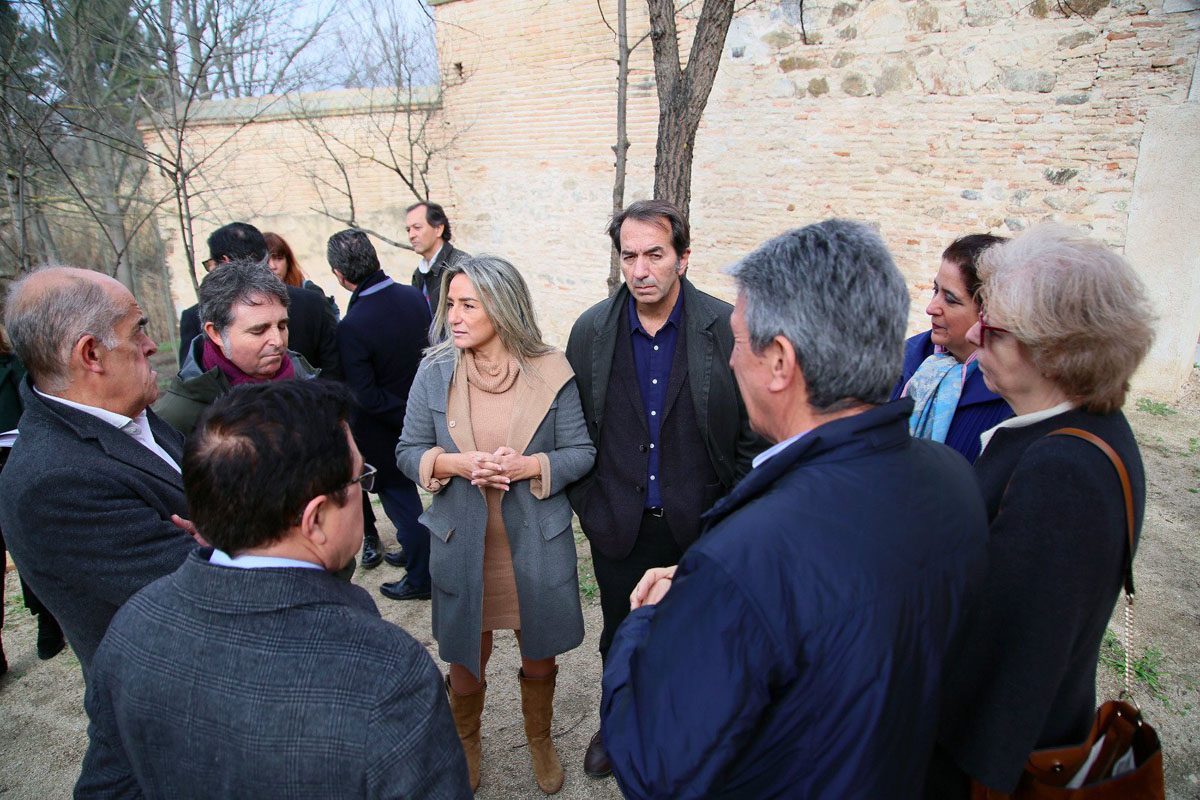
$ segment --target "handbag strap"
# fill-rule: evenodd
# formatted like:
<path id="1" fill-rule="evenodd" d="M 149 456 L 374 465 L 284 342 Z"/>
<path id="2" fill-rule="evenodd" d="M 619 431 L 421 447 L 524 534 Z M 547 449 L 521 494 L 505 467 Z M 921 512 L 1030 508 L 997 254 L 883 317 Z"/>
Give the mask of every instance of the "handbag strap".
<path id="1" fill-rule="evenodd" d="M 1134 593 L 1132 562 L 1133 558 L 1135 529 L 1132 489 L 1127 470 L 1121 458 L 1112 447 L 1100 437 L 1086 430 L 1070 427 L 1065 427 L 1052 431 L 1049 435 L 1064 435 L 1076 437 L 1092 443 L 1106 455 L 1116 470 L 1122 486 L 1125 510 L 1128 547 L 1124 564 L 1124 589 L 1127 596 L 1132 597 Z"/>
<path id="2" fill-rule="evenodd" d="M 1099 436 L 1083 429 L 1071 427 L 1065 427 L 1052 431 L 1049 435 L 1058 435 L 1071 436 L 1090 442 L 1102 451 L 1109 459 L 1116 471 L 1122 486 L 1126 520 L 1127 536 L 1127 545 L 1124 563 L 1124 591 L 1126 599 L 1125 612 L 1125 640 L 1123 644 L 1124 653 L 1125 681 L 1123 695 L 1132 698 L 1132 685 L 1130 657 L 1133 635 L 1132 608 L 1134 596 L 1134 588 L 1132 564 L 1133 558 L 1135 529 L 1133 500 L 1131 483 L 1125 466 L 1121 458 L 1111 446 Z"/>

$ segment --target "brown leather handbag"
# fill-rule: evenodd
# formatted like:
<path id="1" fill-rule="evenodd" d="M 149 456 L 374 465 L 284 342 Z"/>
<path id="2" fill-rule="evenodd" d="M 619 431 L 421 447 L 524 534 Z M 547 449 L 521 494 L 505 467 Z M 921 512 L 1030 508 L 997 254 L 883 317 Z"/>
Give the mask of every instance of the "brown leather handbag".
<path id="1" fill-rule="evenodd" d="M 1010 794 L 994 791 L 973 780 L 970 800 L 1163 800 L 1165 793 L 1161 747 L 1157 733 L 1142 717 L 1136 705 L 1121 698 L 1132 698 L 1132 677 L 1130 659 L 1132 635 L 1134 516 L 1131 486 L 1125 466 L 1117 453 L 1101 438 L 1085 430 L 1074 428 L 1061 428 L 1047 435 L 1069 435 L 1089 441 L 1105 453 L 1118 473 L 1124 493 L 1128 542 L 1124 579 L 1125 605 L 1125 685 L 1118 699 L 1106 702 L 1098 709 L 1090 734 L 1083 743 L 1073 746 L 1038 750 L 1031 754 L 1015 791 Z"/>

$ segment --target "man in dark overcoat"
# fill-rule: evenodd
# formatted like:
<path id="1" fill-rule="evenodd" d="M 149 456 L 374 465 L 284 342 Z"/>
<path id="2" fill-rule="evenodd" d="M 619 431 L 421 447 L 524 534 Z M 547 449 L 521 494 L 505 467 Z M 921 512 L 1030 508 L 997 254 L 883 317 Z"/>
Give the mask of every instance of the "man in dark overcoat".
<path id="1" fill-rule="evenodd" d="M 19 423 L 20 436 L 0 477 L 0 527 L 20 574 L 60 623 L 87 676 L 90 660 L 116 610 L 137 590 L 178 567 L 197 542 L 171 519 L 187 514 L 180 469 L 183 437 L 148 409 L 158 394 L 157 377 L 149 362 L 157 347 L 145 332 L 146 319 L 130 291 L 108 276 L 87 270 L 53 266 L 33 273 L 11 287 L 4 315 L 9 336 L 28 373 L 20 388 L 24 411 Z"/>
<path id="2" fill-rule="evenodd" d="M 420 290 L 426 299 L 432 314 L 436 314 L 441 295 L 442 273 L 446 267 L 456 265 L 470 256 L 466 252 L 455 248 L 451 243 L 451 226 L 443 207 L 439 204 L 431 202 L 419 202 L 406 208 L 406 234 L 415 252 L 422 257 L 412 276 L 412 285 Z"/>
<path id="3" fill-rule="evenodd" d="M 390 565 L 407 565 L 407 576 L 399 581 L 381 584 L 380 591 L 393 600 L 430 598 L 429 531 L 417 521 L 423 510 L 416 487 L 396 466 L 395 448 L 401 434 L 411 386 L 427 343 L 431 319 L 428 306 L 418 289 L 397 284 L 382 271 L 375 249 L 364 232 L 348 229 L 329 238 L 326 257 L 339 283 L 352 293 L 344 319 L 338 325 L 338 345 L 346 381 L 358 402 L 350 423 L 357 443 L 366 458 L 380 470 L 374 486 L 403 546 L 403 554 L 387 554 Z M 377 533 L 368 530 L 364 536 L 363 564 L 377 563 L 382 546 Z"/>
<path id="4" fill-rule="evenodd" d="M 188 441 L 184 456 L 188 497 L 200 534 L 214 546 L 193 552 L 178 570 L 138 592 L 117 615 L 96 655 L 86 698 L 90 739 L 75 797 L 431 798 L 449 800 L 471 798 L 465 763 L 439 672 L 423 646 L 398 627 L 383 620 L 367 592 L 333 575 L 356 554 L 362 538 L 361 495 L 376 473 L 357 451 L 346 424 L 350 396 L 340 384 L 317 381 L 285 381 L 239 387 L 215 402 Z"/>
<path id="5" fill-rule="evenodd" d="M 690 227 L 677 207 L 662 201 L 640 201 L 613 217 L 607 230 L 620 256 L 624 283 L 614 296 L 588 309 L 573 325 L 566 354 L 575 372 L 589 434 L 597 449 L 595 468 L 567 491 L 589 542 L 605 621 L 598 648 L 605 659 L 616 630 L 629 611 L 629 594 L 647 569 L 674 564 L 700 533 L 699 515 L 728 492 L 747 470 L 761 443 L 752 432 L 728 362 L 733 345 L 729 322 L 732 306 L 696 289 L 685 277 L 690 253 Z M 595 732 L 585 756 L 585 773 L 601 778 L 611 772 L 600 731 Z"/>

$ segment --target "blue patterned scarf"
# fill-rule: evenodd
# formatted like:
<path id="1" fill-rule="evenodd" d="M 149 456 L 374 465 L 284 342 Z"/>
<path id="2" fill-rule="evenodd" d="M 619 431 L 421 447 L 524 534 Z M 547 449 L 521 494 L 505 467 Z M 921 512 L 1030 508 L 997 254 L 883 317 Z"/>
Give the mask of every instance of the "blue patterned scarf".
<path id="1" fill-rule="evenodd" d="M 937 347 L 935 353 L 924 360 L 903 390 L 902 395 L 911 397 L 914 402 L 914 409 L 910 417 L 910 435 L 944 443 L 968 376 L 977 366 L 974 353 L 961 365 L 945 348 Z"/>

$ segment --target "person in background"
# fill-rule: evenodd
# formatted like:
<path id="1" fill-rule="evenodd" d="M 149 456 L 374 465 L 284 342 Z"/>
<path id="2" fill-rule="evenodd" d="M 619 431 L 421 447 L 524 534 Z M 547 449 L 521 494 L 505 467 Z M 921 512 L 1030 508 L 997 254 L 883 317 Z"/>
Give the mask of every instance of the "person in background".
<path id="1" fill-rule="evenodd" d="M 175 571 L 135 595 L 118 614 L 97 653 L 86 696 L 89 743 L 75 791 L 76 798 L 150 797 L 206 800 L 219 797 L 406 798 L 469 799 L 466 770 L 436 666 L 422 645 L 400 628 L 383 620 L 366 591 L 332 575 L 358 551 L 362 529 L 360 492 L 371 483 L 375 471 L 357 452 L 346 423 L 350 398 L 343 385 L 320 381 L 286 381 L 239 387 L 212 405 L 183 452 L 187 494 L 199 532 L 213 546 L 195 552 Z"/>
<path id="2" fill-rule="evenodd" d="M 157 375 L 149 360 L 158 350 L 145 331 L 147 320 L 133 295 L 119 282 L 97 271 L 47 266 L 12 284 L 5 305 L 5 326 L 15 350 L 28 373 L 19 387 L 23 409 L 19 437 L 0 476 L 0 528 L 21 576 L 60 623 L 88 679 L 90 660 L 114 614 L 131 595 L 152 581 L 175 570 L 197 545 L 189 532 L 180 466 L 184 437 L 149 409 L 158 394 Z"/>
<path id="3" fill-rule="evenodd" d="M 290 246 L 280 235 L 273 232 L 262 232 L 268 248 L 268 268 L 288 286 L 303 288 L 318 293 L 324 298 L 335 321 L 340 320 L 340 313 L 335 298 L 326 294 L 318 284 L 306 278 L 297 261 Z"/>
<path id="4" fill-rule="evenodd" d="M 22 409 L 19 386 L 26 373 L 20 361 L 13 352 L 4 330 L 0 326 L 0 433 L 12 431 L 17 428 Z M 20 582 L 25 606 L 38 620 L 37 650 L 39 659 L 46 660 L 52 658 L 65 647 L 65 639 L 61 628 L 51 613 L 40 601 L 22 578 Z M 0 471 L 8 459 L 11 443 L 5 441 L 0 443 Z M 0 630 L 3 626 L 4 616 L 4 579 L 0 573 Z M 0 641 L 0 676 L 7 672 L 8 664 Z M 0 559 L 4 556 L 5 549 L 2 530 L 0 530 Z"/>
<path id="5" fill-rule="evenodd" d="M 299 353 L 289 350 L 289 306 L 291 297 L 280 280 L 256 260 L 244 259 L 226 262 L 206 276 L 200 287 L 200 313 L 205 333 L 194 340 L 183 367 L 153 408 L 161 418 L 185 435 L 190 434 L 204 409 L 236 386 L 247 383 L 314 378 L 319 374 Z"/>
<path id="6" fill-rule="evenodd" d="M 336 342 L 336 319 L 328 311 L 328 306 L 316 293 L 297 287 L 286 287 L 289 296 L 290 344 L 291 349 L 302 354 L 312 367 L 320 370 L 325 379 L 341 379 Z M 222 263 L 237 259 L 247 259 L 267 265 L 269 249 L 262 234 L 255 226 L 242 222 L 234 222 L 217 229 L 207 238 L 210 256 L 202 263 L 208 273 Z M 179 323 L 179 359 L 181 369 L 194 340 L 202 333 L 198 304 L 183 310 Z"/>
<path id="7" fill-rule="evenodd" d="M 421 520 L 432 533 L 433 631 L 442 658 L 451 663 L 447 680 L 451 707 L 467 761 L 473 790 L 480 783 L 480 721 L 487 683 L 485 678 L 495 630 L 516 630 L 521 654 L 519 677 L 525 729 L 537 785 L 551 795 L 562 787 L 564 776 L 550 733 L 557 668 L 555 657 L 580 645 L 584 633 L 578 586 L 571 507 L 562 489 L 590 469 L 595 451 L 588 436 L 572 371 L 564 356 L 542 341 L 526 283 L 509 261 L 484 255 L 445 268 L 441 299 L 429 338 L 434 341 L 414 380 L 396 456 L 400 469 L 434 496 Z"/>
<path id="8" fill-rule="evenodd" d="M 771 239 L 729 269 L 739 290 L 731 321 L 735 345 L 730 361 L 754 429 L 775 445 L 756 457 L 753 470 L 705 516 L 707 528 L 675 567 L 651 570 L 633 590 L 630 613 L 613 642 L 603 677 L 602 731 L 619 785 L 627 798 L 913 798 L 919 796 L 933 743 L 943 658 L 981 575 L 987 530 L 983 506 L 969 465 L 949 447 L 908 435 L 909 399 L 887 402 L 898 372 L 909 303 L 907 287 L 878 234 L 867 224 L 834 218 Z"/>
<path id="9" fill-rule="evenodd" d="M 915 407 L 909 424 L 912 435 L 946 443 L 973 463 L 980 450 L 980 434 L 1013 414 L 1005 400 L 986 387 L 976 359 L 976 346 L 967 339 L 967 333 L 979 316 L 977 260 L 984 250 L 1006 240 L 987 234 L 976 234 L 958 238 L 943 252 L 941 264 L 934 281 L 933 296 L 926 309 L 931 321 L 931 330 L 912 337 L 906 343 L 902 375 L 892 393 L 893 399 L 903 396 L 913 397 Z"/>
<path id="10" fill-rule="evenodd" d="M 422 257 L 412 276 L 412 285 L 422 291 L 433 313 L 438 308 L 442 286 L 442 273 L 446 267 L 457 265 L 470 254 L 456 248 L 451 243 L 451 226 L 443 207 L 439 204 L 430 202 L 419 202 L 406 208 L 406 233 L 415 252 Z"/>
<path id="11" fill-rule="evenodd" d="M 1151 345 L 1153 315 L 1141 283 L 1128 263 L 1102 244 L 1064 226 L 1044 222 L 1011 241 L 987 250 L 980 259 L 983 311 L 968 334 L 987 386 L 1006 400 L 1016 415 L 983 434 L 983 449 L 975 464 L 990 523 L 987 578 L 947 667 L 936 752 L 925 794 L 931 798 L 968 798 L 971 779 L 996 792 L 1012 792 L 1032 750 L 1077 744 L 1085 740 L 1094 721 L 1096 672 L 1102 640 L 1131 560 L 1124 492 L 1116 470 L 1099 446 L 1074 436 L 1050 434 L 1067 427 L 1098 436 L 1120 456 L 1130 479 L 1135 530 L 1140 531 L 1145 505 L 1145 477 L 1137 442 L 1121 410 L 1128 393 L 1128 382 Z"/>
<path id="12" fill-rule="evenodd" d="M 361 452 L 379 468 L 375 489 L 404 549 L 403 553 L 389 554 L 389 564 L 407 567 L 408 574 L 403 580 L 380 585 L 383 595 L 400 600 L 429 595 L 429 532 L 418 520 L 424 508 L 415 484 L 396 467 L 395 448 L 402 432 L 409 392 L 427 342 L 431 318 L 423 295 L 413 287 L 398 285 L 382 271 L 374 246 L 365 232 L 349 229 L 331 236 L 327 244 L 327 259 L 337 281 L 351 293 L 345 317 L 338 326 L 339 353 L 346 381 L 358 402 L 351 416 L 351 428 Z M 383 558 L 383 546 L 372 524 L 364 534 L 363 567 L 372 568 Z"/>

